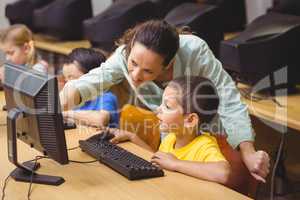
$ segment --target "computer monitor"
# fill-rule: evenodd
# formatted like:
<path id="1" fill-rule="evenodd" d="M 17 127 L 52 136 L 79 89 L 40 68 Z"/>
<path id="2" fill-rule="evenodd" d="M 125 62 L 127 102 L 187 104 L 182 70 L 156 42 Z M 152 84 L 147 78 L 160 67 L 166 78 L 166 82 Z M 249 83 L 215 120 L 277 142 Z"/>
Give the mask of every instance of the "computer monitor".
<path id="1" fill-rule="evenodd" d="M 39 30 L 33 23 L 33 16 L 34 10 L 41 8 L 54 1 L 55 0 L 17 0 L 19 1 L 14 1 L 10 3 L 6 4 L 5 11 L 5 15 L 8 19 L 11 25 L 12 24 L 24 24 L 30 28 L 30 30 L 35 31 L 33 32 L 38 32 Z"/>
<path id="2" fill-rule="evenodd" d="M 81 40 L 83 36 L 82 22 L 87 19 L 92 18 L 92 7 L 91 0 L 56 0 L 43 7 L 39 9 L 35 9 L 32 19 L 35 27 L 38 28 L 40 33 L 46 34 L 62 40 Z"/>
<path id="3" fill-rule="evenodd" d="M 273 95 L 276 89 L 288 89 L 288 92 L 295 92 L 295 86 L 300 83 L 299 72 L 300 61 L 299 56 L 300 47 L 298 42 L 300 33 L 300 16 L 295 16 L 271 12 L 257 18 L 247 26 L 247 29 L 242 32 L 237 36 L 231 39 L 227 40 L 221 42 L 220 51 L 220 60 L 226 70 L 233 75 L 234 79 L 252 86 L 261 87 L 260 91 L 268 91 Z"/>
<path id="4" fill-rule="evenodd" d="M 31 182 L 52 185 L 59 185 L 65 181 L 62 177 L 49 176 L 37 174 L 34 170 L 32 164 L 30 165 L 21 164 L 18 162 L 17 149 L 17 139 L 18 139 L 30 145 L 29 146 L 36 149 L 45 155 L 61 164 L 67 164 L 69 160 L 68 159 L 63 123 L 63 119 L 60 108 L 60 104 L 56 77 L 51 75 L 43 74 L 25 67 L 11 64 L 5 62 L 5 76 L 3 84 L 8 113 L 7 118 L 8 159 L 18 167 L 10 174 L 16 181 Z"/>
<path id="5" fill-rule="evenodd" d="M 93 47 L 100 48 L 108 52 L 112 52 L 116 48 L 115 41 L 123 35 L 126 30 L 133 27 L 137 24 L 148 20 L 156 18 L 156 9 L 155 4 L 150 1 L 146 0 L 121 0 L 115 2 L 105 10 L 96 16 L 92 18 L 88 19 L 83 22 L 84 37 L 90 41 Z"/>

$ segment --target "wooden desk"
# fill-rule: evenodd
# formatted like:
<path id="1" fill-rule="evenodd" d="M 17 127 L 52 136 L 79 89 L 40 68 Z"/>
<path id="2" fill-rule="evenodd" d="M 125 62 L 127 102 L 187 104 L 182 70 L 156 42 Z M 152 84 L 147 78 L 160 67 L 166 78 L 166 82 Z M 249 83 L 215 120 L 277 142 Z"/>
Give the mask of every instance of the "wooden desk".
<path id="1" fill-rule="evenodd" d="M 55 53 L 60 54 L 67 55 L 75 48 L 81 48 L 79 47 L 86 48 L 90 48 L 91 46 L 90 42 L 86 40 L 76 41 L 60 41 L 53 38 L 48 37 L 44 35 L 35 34 L 34 37 L 35 43 L 35 47 L 46 51 Z"/>
<path id="2" fill-rule="evenodd" d="M 70 199 L 74 200 L 91 199 L 106 199 L 115 200 L 124 199 L 129 200 L 148 199 L 181 200 L 186 199 L 190 200 L 194 199 L 196 200 L 204 198 L 210 200 L 231 199 L 240 200 L 249 198 L 219 184 L 200 180 L 177 173 L 166 171 L 164 177 L 135 181 L 130 181 L 104 165 L 99 163 L 83 164 L 71 163 L 67 165 L 58 165 L 55 161 L 47 159 L 40 160 L 41 168 L 37 171 L 42 174 L 61 176 L 67 181 L 60 186 L 50 186 L 34 184 L 33 186 L 32 199 L 50 199 L 61 200 Z M 6 125 L 0 125 L 0 158 L 1 168 L 0 172 L 1 188 L 5 177 L 16 167 L 8 161 L 7 154 L 7 140 Z M 11 178 L 6 189 L 6 199 L 21 200 L 26 199 L 29 184 L 15 181 Z M 80 127 L 77 129 L 70 130 L 66 132 L 67 148 L 78 147 L 78 140 L 87 138 L 95 133 L 95 128 Z M 23 142 L 18 141 L 19 162 L 33 159 L 36 155 L 40 155 L 40 153 Z M 150 159 L 153 154 L 131 143 L 123 143 L 121 146 L 134 153 L 150 161 Z M 85 161 L 94 160 L 89 156 L 78 148 L 68 152 L 70 160 Z M 0 105 L 4 103 L 4 93 L 0 91 Z M 7 115 L 2 111 L 4 115 L 0 115 L 0 120 L 4 121 Z"/>
<path id="3" fill-rule="evenodd" d="M 267 120 L 272 122 L 278 124 L 294 129 L 300 131 L 300 92 L 297 94 L 292 94 L 288 96 L 280 96 L 276 97 L 276 101 L 280 103 L 283 106 L 281 107 L 278 105 L 273 101 L 271 99 L 258 101 L 252 101 L 243 97 L 242 96 L 242 101 L 246 103 L 248 105 L 249 113 L 259 118 Z M 247 87 L 247 86 L 239 84 L 238 88 L 243 88 Z"/>
<path id="4" fill-rule="evenodd" d="M 130 181 L 104 165 L 99 163 L 85 164 L 79 164 L 73 163 L 63 166 L 58 164 L 52 160 L 45 159 L 40 161 L 42 167 L 38 171 L 43 174 L 62 176 L 67 181 L 59 187 L 34 184 L 33 188 L 32 199 L 53 199 L 60 200 L 70 199 L 74 200 L 91 199 L 108 199 L 112 200 L 116 199 L 165 199 L 176 200 L 189 199 L 189 200 L 202 198 L 216 200 L 227 198 L 236 200 L 249 198 L 218 184 L 199 180 L 177 173 L 165 171 L 165 176 L 160 178 L 155 178 L 144 180 L 134 181 Z M 1 164 L 0 177 L 2 183 L 4 179 L 14 167 L 7 159 L 6 130 L 6 126 L 0 126 L 0 145 L 2 149 L 0 153 Z M 22 200 L 26 197 L 29 184 L 27 183 L 16 182 L 11 178 L 6 189 L 6 195 L 7 199 Z M 91 128 L 80 128 L 82 129 L 73 130 L 66 132 L 67 140 L 67 144 L 68 148 L 78 146 L 78 140 L 89 137 L 95 131 Z M 25 160 L 33 159 L 37 153 L 34 149 L 30 149 L 26 144 L 18 141 L 20 159 Z M 152 154 L 144 149 L 130 143 L 123 143 L 121 146 L 136 154 L 149 160 Z M 69 159 L 83 161 L 94 160 L 79 149 L 69 151 Z"/>
<path id="5" fill-rule="evenodd" d="M 233 38 L 239 35 L 241 33 L 239 32 L 228 32 L 224 34 L 224 40 L 228 40 Z"/>
<path id="6" fill-rule="evenodd" d="M 0 91 L 0 126 L 6 126 L 6 120 L 7 112 L 2 110 L 2 108 L 5 104 L 5 100 L 4 91 Z"/>

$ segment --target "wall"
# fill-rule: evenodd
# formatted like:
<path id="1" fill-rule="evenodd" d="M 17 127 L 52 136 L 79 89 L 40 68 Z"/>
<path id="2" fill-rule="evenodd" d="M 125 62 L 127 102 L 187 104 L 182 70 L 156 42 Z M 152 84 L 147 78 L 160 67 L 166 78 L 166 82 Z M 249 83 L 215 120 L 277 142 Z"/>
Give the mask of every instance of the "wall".
<path id="1" fill-rule="evenodd" d="M 273 0 L 246 0 L 246 4 L 247 18 L 247 22 L 249 23 L 254 19 L 261 15 L 265 14 L 268 8 L 272 7 L 273 3 Z"/>
<path id="2" fill-rule="evenodd" d="M 8 26 L 8 22 L 5 16 L 5 5 L 8 3 L 14 2 L 14 0 L 0 0 L 0 29 L 2 29 Z"/>
<path id="3" fill-rule="evenodd" d="M 109 6 L 112 2 L 112 0 L 92 0 L 93 12 L 94 15 L 97 15 L 98 14 Z"/>

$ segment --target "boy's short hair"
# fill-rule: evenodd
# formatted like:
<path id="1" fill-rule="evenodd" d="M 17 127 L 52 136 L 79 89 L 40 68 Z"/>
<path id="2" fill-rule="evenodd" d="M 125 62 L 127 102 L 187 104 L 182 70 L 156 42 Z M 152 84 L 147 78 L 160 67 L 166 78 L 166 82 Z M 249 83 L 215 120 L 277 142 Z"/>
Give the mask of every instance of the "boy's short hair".
<path id="1" fill-rule="evenodd" d="M 99 67 L 103 61 L 104 63 L 106 59 L 106 58 L 102 52 L 89 48 L 75 48 L 77 49 L 73 49 L 72 51 L 67 57 L 65 64 L 70 64 L 74 62 L 75 60 L 80 66 L 79 65 L 80 69 L 83 73 L 86 73 L 93 69 Z"/>
<path id="2" fill-rule="evenodd" d="M 182 76 L 172 80 L 167 86 L 180 90 L 180 96 L 181 96 L 179 100 L 183 108 L 185 114 L 191 113 L 195 113 L 199 116 L 201 123 L 210 123 L 215 116 L 217 112 L 219 104 L 219 97 L 217 93 L 214 84 L 210 80 L 203 77 L 197 76 Z"/>

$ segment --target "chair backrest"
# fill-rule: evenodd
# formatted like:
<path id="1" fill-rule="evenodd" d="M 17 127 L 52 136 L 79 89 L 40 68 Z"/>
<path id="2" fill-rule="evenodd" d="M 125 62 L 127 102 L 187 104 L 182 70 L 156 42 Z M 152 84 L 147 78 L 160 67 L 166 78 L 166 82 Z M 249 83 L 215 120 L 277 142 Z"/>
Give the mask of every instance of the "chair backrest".
<path id="1" fill-rule="evenodd" d="M 230 164 L 231 166 L 231 174 L 229 179 L 230 181 L 228 184 L 229 187 L 243 194 L 253 198 L 255 197 L 255 195 L 258 183 L 252 176 L 242 160 L 241 153 L 238 151 L 232 148 L 227 141 L 226 137 L 222 135 L 214 135 L 217 139 L 220 148 L 223 154 Z"/>
<path id="2" fill-rule="evenodd" d="M 155 114 L 152 112 L 132 105 L 126 104 L 122 109 L 120 117 L 120 129 L 129 131 L 135 133 L 144 141 L 149 145 L 151 146 L 153 150 L 157 150 L 159 146 L 160 142 L 159 121 Z"/>

